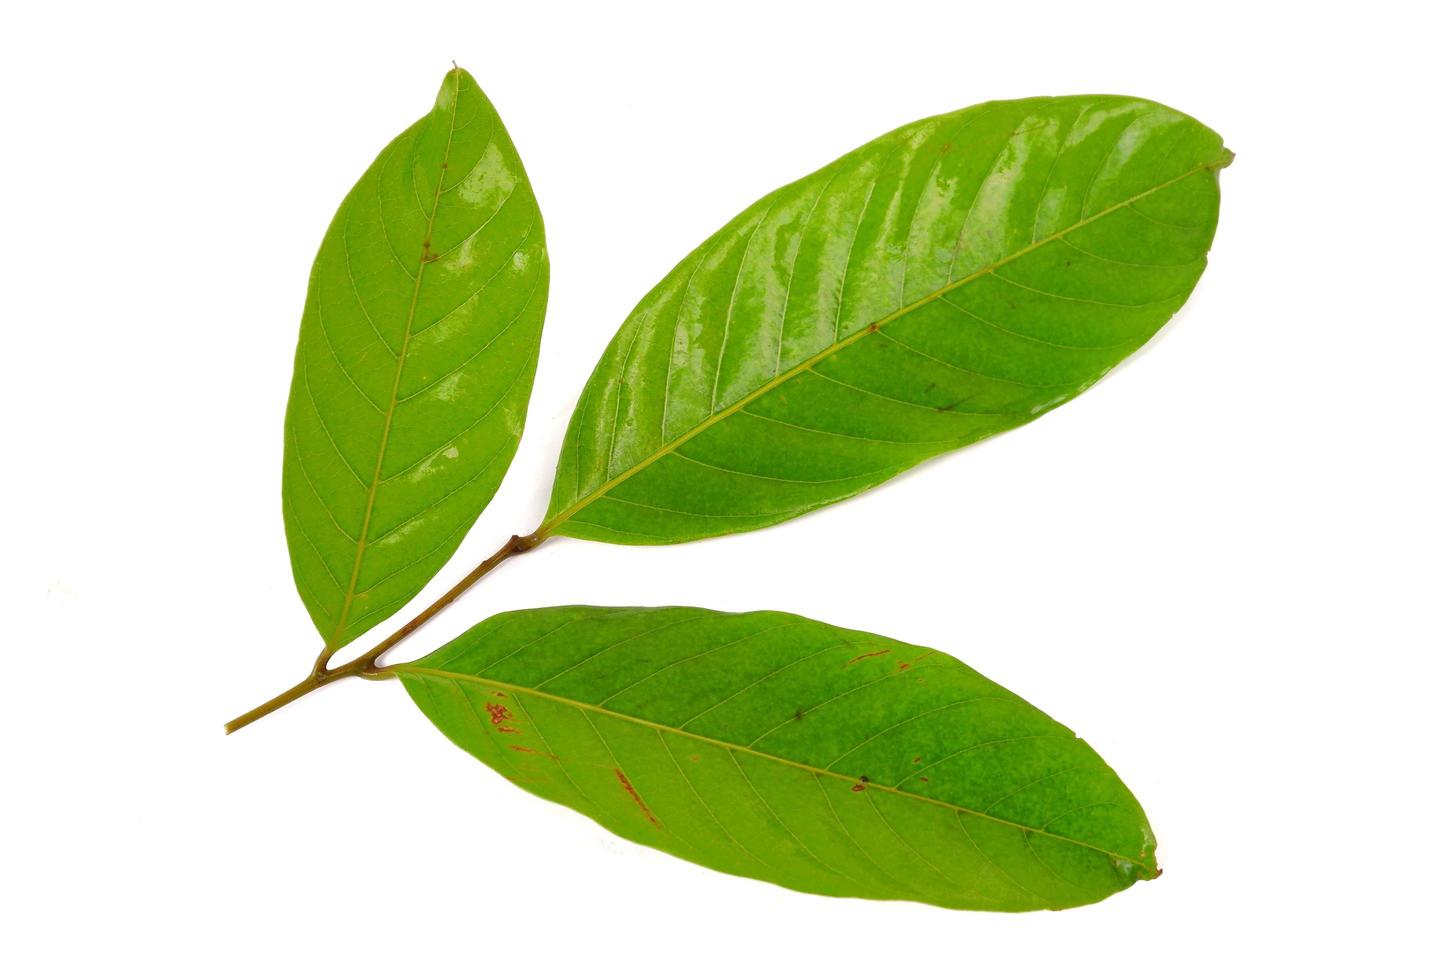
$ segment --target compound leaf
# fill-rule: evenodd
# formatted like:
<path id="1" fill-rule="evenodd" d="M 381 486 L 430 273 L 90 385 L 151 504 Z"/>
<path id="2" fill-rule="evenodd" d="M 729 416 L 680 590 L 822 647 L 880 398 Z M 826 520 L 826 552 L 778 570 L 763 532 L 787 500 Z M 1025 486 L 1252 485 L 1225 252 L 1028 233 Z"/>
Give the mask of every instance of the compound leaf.
<path id="1" fill-rule="evenodd" d="M 348 194 L 327 231 L 311 273 L 286 418 L 283 496 L 286 531 L 297 588 L 328 649 L 337 649 L 399 609 L 442 567 L 495 492 L 518 446 L 533 379 L 547 294 L 548 266 L 541 215 L 518 155 L 493 106 L 466 71 L 449 71 L 432 110 L 389 144 Z"/>
<path id="2" fill-rule="evenodd" d="M 1152 336 L 1184 302 L 1204 269 L 1218 214 L 1218 171 L 1232 159 L 1215 133 L 1178 111 L 1131 97 L 1077 96 L 988 103 L 904 126 L 756 202 L 697 248 L 641 301 L 610 344 L 580 398 L 563 446 L 545 531 L 618 543 L 670 543 L 765 527 L 852 496 L 934 456 L 1030 421 L 1079 394 Z"/>
<path id="3" fill-rule="evenodd" d="M 699 609 L 558 607 L 497 614 L 422 660 L 393 668 L 418 706 L 455 743 L 528 791 L 575 809 L 622 836 L 711 868 L 824 895 L 913 900 L 956 908 L 1022 911 L 1089 904 L 1156 874 L 1154 838 L 1141 808 L 1113 771 L 1071 731 L 965 665 L 935 651 L 778 612 L 729 614 Z"/>

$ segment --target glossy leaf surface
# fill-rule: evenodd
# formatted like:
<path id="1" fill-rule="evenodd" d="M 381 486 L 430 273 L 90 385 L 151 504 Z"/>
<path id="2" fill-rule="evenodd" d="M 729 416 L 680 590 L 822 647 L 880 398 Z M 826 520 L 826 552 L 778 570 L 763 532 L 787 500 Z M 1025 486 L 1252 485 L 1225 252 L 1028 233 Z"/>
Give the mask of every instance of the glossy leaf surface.
<path id="1" fill-rule="evenodd" d="M 698 609 L 561 607 L 506 613 L 493 617 L 422 660 L 394 668 L 420 709 L 454 742 L 526 790 L 584 813 L 615 833 L 711 868 L 824 895 L 913 900 L 958 908 L 1022 911 L 1092 903 L 1156 873 L 1153 836 L 1140 806 L 1111 769 L 1071 731 L 966 666 L 939 652 L 778 612 L 728 614 Z"/>
<path id="2" fill-rule="evenodd" d="M 283 501 L 288 542 L 298 591 L 328 647 L 335 650 L 393 613 L 417 593 L 449 558 L 500 483 L 519 442 L 535 367 L 549 283 L 542 219 L 521 162 L 494 108 L 466 71 L 449 71 L 431 111 L 389 144 L 348 194 L 326 234 L 311 274 L 286 419 Z"/>
<path id="3" fill-rule="evenodd" d="M 1232 159 L 1216 133 L 1170 108 L 1133 98 L 1084 96 L 989 103 L 904 126 L 756 202 L 700 246 L 647 295 L 622 326 L 583 391 L 564 444 L 545 528 L 568 535 L 622 543 L 668 543 L 764 527 L 854 495 L 930 457 L 1025 423 L 1082 392 L 1153 335 L 1184 302 L 1202 272 L 1218 218 L 1218 170 Z"/>

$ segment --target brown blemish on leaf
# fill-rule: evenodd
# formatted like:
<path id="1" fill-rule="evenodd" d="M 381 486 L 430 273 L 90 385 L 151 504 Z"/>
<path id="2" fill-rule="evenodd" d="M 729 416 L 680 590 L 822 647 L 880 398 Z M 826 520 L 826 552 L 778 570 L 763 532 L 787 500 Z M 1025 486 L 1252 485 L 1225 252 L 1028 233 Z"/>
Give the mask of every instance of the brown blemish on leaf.
<path id="1" fill-rule="evenodd" d="M 649 821 L 656 826 L 660 826 L 659 822 L 623 771 L 616 768 L 614 772 L 622 787 Z"/>
<path id="2" fill-rule="evenodd" d="M 845 666 L 852 665 L 860 661 L 890 653 L 890 649 L 883 649 L 855 656 L 846 662 Z"/>
<path id="3" fill-rule="evenodd" d="M 898 662 L 897 666 L 899 671 L 904 671 L 908 670 L 925 659 L 935 654 L 938 651 L 927 651 L 915 659 L 908 662 L 904 661 Z"/>
<path id="4" fill-rule="evenodd" d="M 501 734 L 518 734 L 519 730 L 506 724 L 512 719 L 512 712 L 504 705 L 487 702 L 486 709 L 491 723 L 497 732 Z"/>
<path id="5" fill-rule="evenodd" d="M 858 777 L 858 781 L 851 787 L 852 792 L 862 792 L 870 780 L 868 776 L 864 774 Z"/>
<path id="6" fill-rule="evenodd" d="M 527 746 L 516 744 L 511 744 L 507 747 L 511 750 L 522 753 L 544 756 L 544 757 L 558 761 L 559 757 L 555 754 Z"/>

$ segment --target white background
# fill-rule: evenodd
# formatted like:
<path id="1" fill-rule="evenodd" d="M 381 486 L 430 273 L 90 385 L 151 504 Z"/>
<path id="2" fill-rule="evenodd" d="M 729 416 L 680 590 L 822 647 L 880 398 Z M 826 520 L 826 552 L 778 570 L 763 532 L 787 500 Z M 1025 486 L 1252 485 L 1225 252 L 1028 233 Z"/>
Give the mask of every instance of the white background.
<path id="1" fill-rule="evenodd" d="M 0 971 L 9 977 L 982 976 L 1444 975 L 1445 425 L 1445 34 L 1419 4 L 1326 5 L 1041 3 L 491 4 L 36 4 L 10 8 L 0 46 L 5 129 L 0 236 L 4 285 L 3 657 L 0 691 Z M 755 198 L 902 122 L 988 99 L 1087 92 L 1134 93 L 1176 106 L 1219 130 L 1234 151 L 1211 265 L 1189 305 L 1148 348 L 1079 400 L 1022 430 L 937 461 L 860 498 L 766 532 L 652 550 L 559 540 L 507 566 L 398 651 L 417 656 L 497 610 L 564 603 L 779 608 L 948 650 L 1072 726 L 1110 761 L 1147 807 L 1166 874 L 1088 909 L 1014 916 L 815 897 L 710 872 L 613 838 L 583 817 L 524 794 L 445 742 L 394 684 L 340 683 L 229 739 L 220 723 L 302 676 L 318 643 L 292 585 L 279 515 L 281 423 L 308 266 L 334 207 L 384 143 L 427 109 L 452 58 L 485 86 L 520 148 L 545 213 L 554 274 L 538 380 L 522 449 L 498 497 L 418 608 L 507 537 L 537 524 L 568 415 L 591 366 L 633 303 L 698 241 Z"/>

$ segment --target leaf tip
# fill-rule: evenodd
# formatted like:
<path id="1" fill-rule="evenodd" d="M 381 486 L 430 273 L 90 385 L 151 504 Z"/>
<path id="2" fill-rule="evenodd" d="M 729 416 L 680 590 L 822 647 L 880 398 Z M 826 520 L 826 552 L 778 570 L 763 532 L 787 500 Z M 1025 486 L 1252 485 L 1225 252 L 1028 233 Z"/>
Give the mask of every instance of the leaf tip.
<path id="1" fill-rule="evenodd" d="M 460 67 L 455 61 L 451 61 L 452 67 L 446 72 L 437 97 L 436 104 L 436 109 L 450 109 L 454 102 L 463 92 L 467 86 L 476 84 L 468 72 Z"/>
<path id="2" fill-rule="evenodd" d="M 1162 875 L 1163 870 L 1152 857 L 1144 862 L 1133 861 L 1117 858 L 1111 861 L 1118 874 L 1126 880 L 1127 885 L 1140 881 L 1153 881 Z"/>

